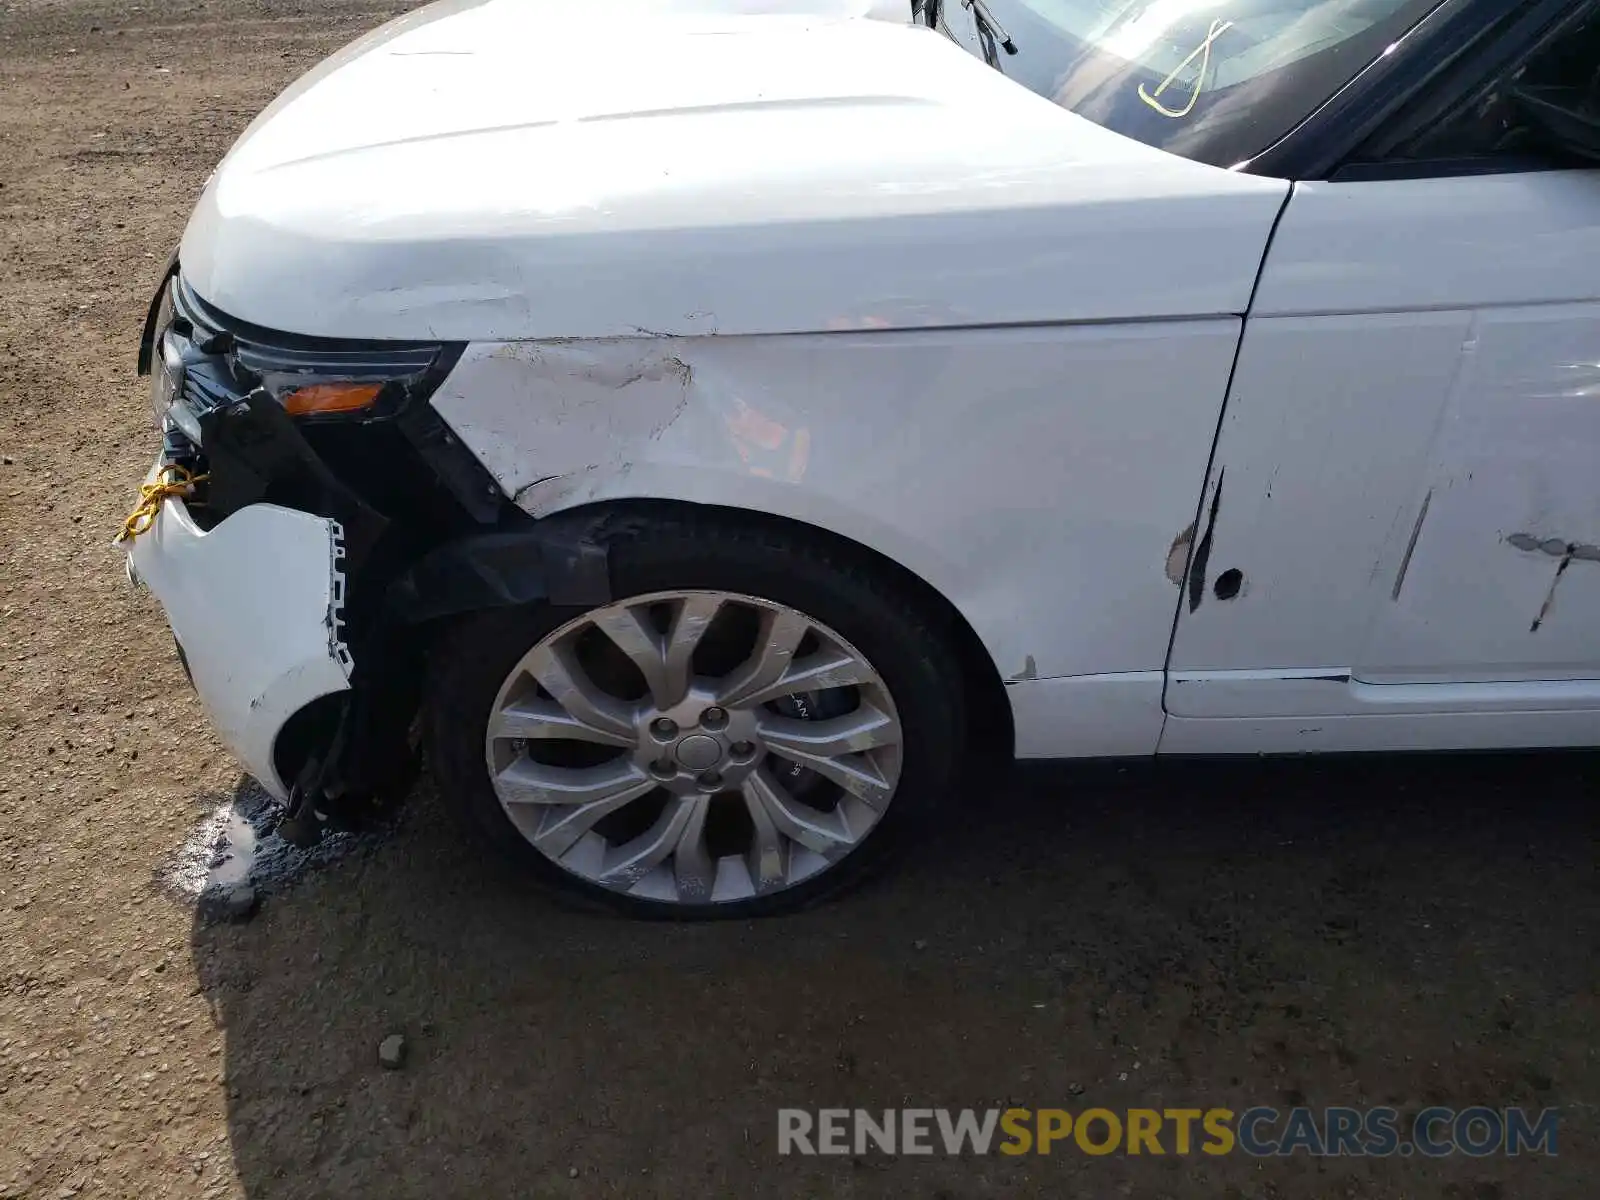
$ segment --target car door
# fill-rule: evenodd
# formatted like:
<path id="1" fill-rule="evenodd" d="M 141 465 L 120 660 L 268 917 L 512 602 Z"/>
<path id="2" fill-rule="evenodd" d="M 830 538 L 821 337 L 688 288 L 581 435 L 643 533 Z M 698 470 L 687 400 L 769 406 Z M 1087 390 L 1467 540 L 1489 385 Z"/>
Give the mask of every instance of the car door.
<path id="1" fill-rule="evenodd" d="M 1557 146 L 1529 106 L 1540 95 L 1600 101 L 1600 21 L 1582 4 L 1485 76 L 1464 61 L 1421 94 L 1337 173 L 1295 186 L 1263 265 L 1214 454 L 1169 661 L 1163 753 L 1600 744 L 1600 168 Z"/>

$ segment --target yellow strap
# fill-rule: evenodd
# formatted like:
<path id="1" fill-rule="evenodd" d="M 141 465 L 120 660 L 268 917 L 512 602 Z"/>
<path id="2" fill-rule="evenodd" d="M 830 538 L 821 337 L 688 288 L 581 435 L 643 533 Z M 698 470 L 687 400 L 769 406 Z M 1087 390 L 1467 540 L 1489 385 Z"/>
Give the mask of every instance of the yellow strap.
<path id="1" fill-rule="evenodd" d="M 1139 84 L 1137 91 L 1141 100 L 1164 116 L 1175 119 L 1186 117 L 1193 111 L 1204 84 L 1205 74 L 1210 65 L 1212 44 L 1223 32 L 1232 27 L 1233 22 L 1214 19 L 1211 23 L 1204 41 L 1193 51 L 1158 85 L 1153 94 L 1147 91 L 1143 83 Z M 1177 76 L 1198 56 L 1202 60 L 1187 104 L 1179 109 L 1170 108 L 1160 102 L 1159 98 L 1174 82 Z"/>
<path id="2" fill-rule="evenodd" d="M 176 464 L 167 464 L 160 469 L 154 481 L 141 485 L 139 501 L 127 518 L 114 541 L 120 543 L 134 539 L 152 526 L 165 500 L 171 497 L 184 497 L 194 486 L 207 481 L 209 474 L 194 475 L 186 468 Z"/>

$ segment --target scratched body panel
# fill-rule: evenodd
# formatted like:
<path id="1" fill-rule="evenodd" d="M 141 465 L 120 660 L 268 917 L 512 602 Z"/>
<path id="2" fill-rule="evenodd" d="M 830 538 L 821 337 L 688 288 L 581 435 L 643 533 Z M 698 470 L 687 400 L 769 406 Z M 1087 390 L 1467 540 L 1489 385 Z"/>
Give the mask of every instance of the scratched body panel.
<path id="1" fill-rule="evenodd" d="M 1355 672 L 1362 678 L 1393 680 L 1426 679 L 1445 671 L 1452 679 L 1600 678 L 1600 469 L 1600 305 L 1564 305 L 1480 313 L 1421 482 L 1433 495 L 1397 598 L 1379 612 Z"/>
<path id="2" fill-rule="evenodd" d="M 1551 725 L 1551 744 L 1600 738 L 1600 474 L 1600 208 L 1593 203 L 1600 172 L 1550 172 L 1474 178 L 1297 185 L 1268 255 L 1247 325 L 1206 491 L 1217 517 L 1197 531 L 1210 553 L 1180 615 L 1171 657 L 1163 751 L 1225 751 L 1266 730 L 1254 717 L 1283 718 L 1261 749 L 1359 749 L 1373 742 L 1369 722 L 1384 713 L 1394 718 L 1382 744 L 1494 745 L 1496 724 L 1467 717 L 1534 711 L 1582 714 Z M 1223 571 L 1244 579 L 1231 599 L 1219 599 Z"/>
<path id="3" fill-rule="evenodd" d="M 908 568 L 949 599 L 971 624 L 1007 680 L 1152 671 L 1144 685 L 1155 714 L 1176 593 L 1166 570 L 1175 531 L 1193 516 L 1241 322 L 1226 318 L 1141 324 L 755 337 L 645 338 L 576 342 L 473 345 L 434 399 L 434 406 L 521 507 L 536 517 L 598 501 L 632 498 L 674 499 L 734 506 L 803 521 L 860 542 Z"/>
<path id="4" fill-rule="evenodd" d="M 1468 315 L 1445 313 L 1416 316 L 1360 315 L 1336 318 L 1272 317 L 1250 321 L 1218 445 L 1216 472 L 1223 485 L 1214 523 L 1209 518 L 1217 483 L 1209 486 L 1200 533 L 1211 535 L 1206 574 L 1186 596 L 1172 661 L 1173 670 L 1193 671 L 1350 665 L 1360 657 L 1374 606 L 1386 600 L 1406 544 L 1432 437 L 1449 400 L 1452 373 L 1471 324 Z M 1215 577 L 1226 569 L 1240 569 L 1246 581 L 1239 597 L 1223 603 L 1212 594 Z M 1369 361 L 1382 360 L 1391 385 L 1381 389 L 1368 386 Z M 1407 396 L 1404 405 L 1394 404 L 1395 391 Z"/>

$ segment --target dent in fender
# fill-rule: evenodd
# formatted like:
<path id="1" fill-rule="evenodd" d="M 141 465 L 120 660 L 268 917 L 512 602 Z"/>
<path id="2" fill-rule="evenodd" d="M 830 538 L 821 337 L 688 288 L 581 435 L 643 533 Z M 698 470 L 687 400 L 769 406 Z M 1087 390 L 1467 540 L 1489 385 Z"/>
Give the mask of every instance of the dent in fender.
<path id="1" fill-rule="evenodd" d="M 663 339 L 645 338 L 579 342 L 509 343 L 495 346 L 476 366 L 473 388 L 482 395 L 516 394 L 516 405 L 436 405 L 464 442 L 472 446 L 521 509 L 538 518 L 566 504 L 576 493 L 610 475 L 626 472 L 635 444 L 659 438 L 686 411 L 695 372 Z M 532 442 L 526 441 L 531 429 L 538 430 Z"/>
<path id="2" fill-rule="evenodd" d="M 430 403 L 521 510 L 538 518 L 609 501 L 652 500 L 727 507 L 808 525 L 864 546 L 911 573 L 949 601 L 976 633 L 1001 677 L 1057 677 L 1161 669 L 1171 631 L 1173 531 L 1192 520 L 1241 323 L 1236 317 L 1145 324 L 858 332 L 773 336 L 642 337 L 469 345 Z M 1149 469 L 1129 469 L 1130 446 Z"/>

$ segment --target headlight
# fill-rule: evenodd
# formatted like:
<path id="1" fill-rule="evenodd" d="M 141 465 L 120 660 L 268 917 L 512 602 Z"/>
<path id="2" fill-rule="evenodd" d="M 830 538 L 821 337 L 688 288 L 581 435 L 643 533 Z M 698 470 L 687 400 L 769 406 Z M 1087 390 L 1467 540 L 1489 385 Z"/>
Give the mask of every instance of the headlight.
<path id="1" fill-rule="evenodd" d="M 164 433 L 169 423 L 176 426 L 189 440 L 197 444 L 201 441 L 197 414 L 183 401 L 187 364 L 184 358 L 184 343 L 172 334 L 170 328 L 164 328 L 158 338 L 151 370 L 151 385 L 150 400 L 157 429 Z"/>
<path id="2" fill-rule="evenodd" d="M 357 382 L 344 381 L 315 383 L 298 387 L 282 396 L 280 401 L 292 416 L 328 415 L 360 412 L 372 409 L 382 394 L 385 384 L 376 382 Z"/>
<path id="3" fill-rule="evenodd" d="M 177 429 L 198 446 L 201 441 L 200 417 L 263 389 L 292 416 L 308 420 L 382 421 L 432 392 L 460 352 L 457 345 L 316 338 L 273 332 L 234 319 L 207 304 L 175 273 L 153 305 L 148 327 L 153 341 L 147 360 L 151 376 L 151 403 L 160 427 Z"/>
<path id="4" fill-rule="evenodd" d="M 431 391 L 443 367 L 453 358 L 441 344 L 367 343 L 301 338 L 238 327 L 232 331 L 226 353 L 239 375 L 267 390 L 292 416 L 314 419 L 378 419 L 393 415 L 412 400 Z"/>
<path id="5" fill-rule="evenodd" d="M 164 433 L 169 423 L 175 425 L 192 441 L 199 442 L 198 419 L 180 402 L 183 392 L 185 368 L 182 345 L 178 339 L 169 336 L 174 322 L 173 290 L 170 278 L 164 282 L 153 306 L 149 324 L 152 341 L 147 363 L 150 379 L 149 398 L 156 428 Z"/>

